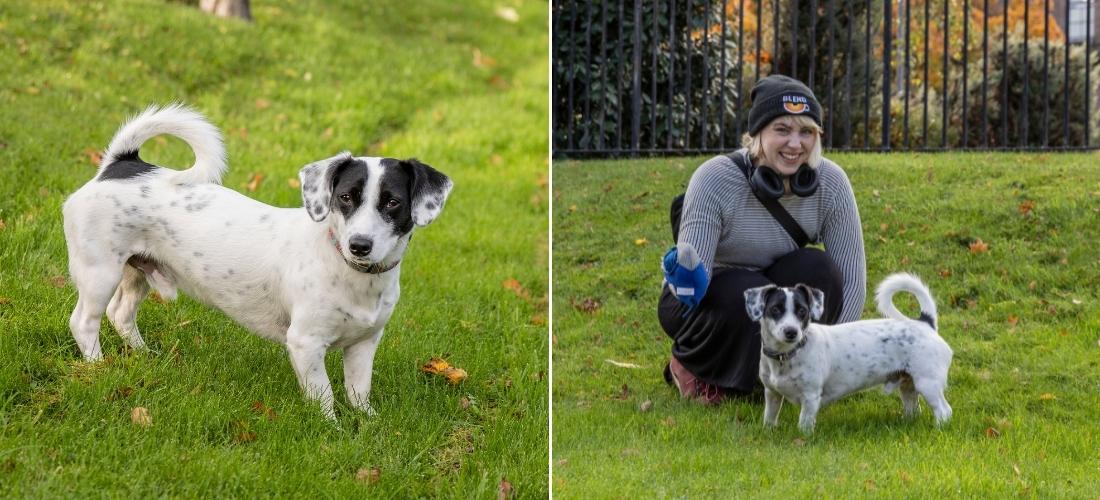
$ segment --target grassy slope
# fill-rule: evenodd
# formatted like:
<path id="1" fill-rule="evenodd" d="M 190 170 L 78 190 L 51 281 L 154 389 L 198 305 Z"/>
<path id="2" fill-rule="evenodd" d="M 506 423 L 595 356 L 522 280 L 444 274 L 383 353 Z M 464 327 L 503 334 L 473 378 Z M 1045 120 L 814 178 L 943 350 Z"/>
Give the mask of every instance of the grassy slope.
<path id="1" fill-rule="evenodd" d="M 364 490 L 391 496 L 495 494 L 502 478 L 526 495 L 546 492 L 547 392 L 544 312 L 546 283 L 546 6 L 538 2 L 513 3 L 521 20 L 512 24 L 493 14 L 497 2 L 431 2 L 409 9 L 399 2 L 254 3 L 254 25 L 213 18 L 180 4 L 147 1 L 118 4 L 51 1 L 0 5 L 0 125 L 0 277 L 0 494 L 34 496 L 92 492 L 137 495 L 356 494 Z M 95 173 L 84 151 L 102 149 L 123 119 L 149 103 L 176 99 L 195 105 L 225 131 L 231 167 L 225 185 L 240 190 L 255 171 L 266 176 L 252 197 L 279 206 L 300 206 L 299 192 L 287 183 L 302 165 L 345 149 L 361 154 L 417 157 L 450 175 L 457 185 L 440 220 L 420 232 L 403 265 L 403 295 L 376 360 L 373 399 L 381 417 L 369 420 L 345 408 L 335 429 L 302 399 L 283 348 L 252 336 L 219 313 L 185 298 L 172 305 L 146 301 L 138 320 L 152 354 L 127 353 L 106 321 L 102 332 L 108 359 L 97 366 L 81 363 L 66 325 L 76 292 L 59 278 L 67 273 L 59 210 L 63 198 Z M 444 355 L 471 375 L 456 388 L 416 371 L 431 355 Z M 192 159 L 185 145 L 174 139 L 149 142 L 142 155 L 164 165 L 187 165 Z M 149 408 L 154 425 L 143 428 L 130 424 L 130 410 L 138 405 Z M 354 478 L 360 468 L 379 468 L 381 480 L 368 486 Z M 533 297 L 525 301 L 500 285 L 515 277 Z M 330 377 L 342 385 L 339 353 L 328 356 Z M 272 421 L 250 408 L 258 400 L 278 414 Z M 475 49 L 493 59 L 479 67 L 471 63 Z"/>
<path id="2" fill-rule="evenodd" d="M 1095 495 L 1099 488 L 1100 453 L 1096 423 L 1100 418 L 1100 298 L 1095 285 L 1100 279 L 1100 262 L 1095 243 L 1100 237 L 1100 167 L 1095 154 L 840 154 L 832 156 L 848 171 L 860 206 L 871 286 L 891 272 L 908 269 L 926 278 L 940 307 L 941 332 L 956 351 L 947 397 L 954 407 L 954 421 L 937 431 L 927 410 L 913 423 L 903 420 L 898 398 L 873 391 L 851 397 L 821 411 L 815 436 L 803 440 L 797 432 L 797 406 L 785 405 L 776 432 L 761 429 L 762 402 L 739 402 L 708 410 L 680 400 L 660 377 L 670 345 L 656 321 L 660 257 L 670 245 L 667 205 L 682 190 L 701 158 L 555 163 L 554 178 L 554 494 L 564 498 L 585 497 L 596 491 L 615 496 L 708 496 L 715 494 L 846 496 L 857 494 L 933 497 L 951 493 L 970 496 L 1033 495 L 1055 497 Z M 978 238 L 989 246 L 986 253 L 971 253 L 968 246 Z M 617 368 L 605 359 L 639 364 L 641 369 Z M 594 312 L 583 311 L 587 298 L 602 304 Z M 1019 208 L 1025 199 L 1035 204 L 1027 216 Z M 864 317 L 876 316 L 869 298 Z M 646 399 L 654 404 L 648 412 L 638 410 Z M 904 309 L 915 315 L 915 300 Z"/>

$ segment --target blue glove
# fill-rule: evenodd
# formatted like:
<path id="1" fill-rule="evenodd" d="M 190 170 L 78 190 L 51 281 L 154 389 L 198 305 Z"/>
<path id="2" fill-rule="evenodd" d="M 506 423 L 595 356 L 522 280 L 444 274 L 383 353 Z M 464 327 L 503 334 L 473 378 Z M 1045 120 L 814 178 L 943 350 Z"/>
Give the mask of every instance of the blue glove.
<path id="1" fill-rule="evenodd" d="M 689 244 L 681 244 L 678 248 L 674 246 L 664 256 L 662 262 L 662 268 L 666 282 L 671 292 L 690 309 L 694 309 L 702 300 L 709 284 L 709 280 L 705 268 L 701 263 L 696 250 Z"/>

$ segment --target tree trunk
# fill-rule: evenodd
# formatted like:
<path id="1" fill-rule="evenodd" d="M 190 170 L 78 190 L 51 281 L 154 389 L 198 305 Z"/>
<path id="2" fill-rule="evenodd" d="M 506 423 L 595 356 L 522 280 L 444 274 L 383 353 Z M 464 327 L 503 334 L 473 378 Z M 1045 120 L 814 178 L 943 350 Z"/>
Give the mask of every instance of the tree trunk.
<path id="1" fill-rule="evenodd" d="M 219 17 L 236 17 L 248 21 L 252 20 L 250 11 L 249 0 L 200 0 L 200 9 L 206 12 L 211 13 Z"/>

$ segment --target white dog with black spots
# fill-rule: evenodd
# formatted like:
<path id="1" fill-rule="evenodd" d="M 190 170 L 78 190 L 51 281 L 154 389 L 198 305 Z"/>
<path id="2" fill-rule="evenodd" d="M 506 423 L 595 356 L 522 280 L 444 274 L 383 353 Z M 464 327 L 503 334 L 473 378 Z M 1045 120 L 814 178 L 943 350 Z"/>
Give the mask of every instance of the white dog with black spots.
<path id="1" fill-rule="evenodd" d="M 299 172 L 304 208 L 274 208 L 219 185 L 227 164 L 220 132 L 197 113 L 182 106 L 151 107 L 125 124 L 111 141 L 96 176 L 65 200 L 63 211 L 70 272 L 79 296 L 69 326 L 84 358 L 92 362 L 103 357 L 99 336 L 100 320 L 104 313 L 128 345 L 138 350 L 146 347 L 136 324 L 137 308 L 152 287 L 167 299 L 175 299 L 178 290 L 219 309 L 256 334 L 285 345 L 301 387 L 308 397 L 319 402 L 326 417 L 335 418 L 332 387 L 324 365 L 326 351 L 343 348 L 345 385 L 350 405 L 373 414 L 369 399 L 374 355 L 399 297 L 400 263 L 415 227 L 429 225 L 440 213 L 453 185 L 447 176 L 416 160 L 352 156 L 348 152 L 304 166 Z M 144 142 L 163 133 L 183 139 L 194 150 L 195 165 L 181 172 L 143 162 L 137 153 Z"/>
<path id="2" fill-rule="evenodd" d="M 784 399 L 801 406 L 799 426 L 803 433 L 812 434 L 819 409 L 851 393 L 882 384 L 887 392 L 899 389 L 905 413 L 909 417 L 919 411 L 918 394 L 923 397 L 933 411 L 937 425 L 947 422 L 953 412 L 944 395 L 953 352 L 938 333 L 936 307 L 928 288 L 914 275 L 899 273 L 887 277 L 880 285 L 876 294 L 878 310 L 886 319 L 875 319 L 832 325 L 816 324 L 824 308 L 824 296 L 820 290 L 802 284 L 792 287 L 762 286 L 745 291 L 746 309 L 751 320 L 760 322 L 762 352 L 759 375 L 765 391 L 764 425 L 775 426 Z M 921 310 L 920 318 L 916 320 L 905 317 L 892 303 L 893 295 L 900 291 L 908 291 L 916 296 Z"/>

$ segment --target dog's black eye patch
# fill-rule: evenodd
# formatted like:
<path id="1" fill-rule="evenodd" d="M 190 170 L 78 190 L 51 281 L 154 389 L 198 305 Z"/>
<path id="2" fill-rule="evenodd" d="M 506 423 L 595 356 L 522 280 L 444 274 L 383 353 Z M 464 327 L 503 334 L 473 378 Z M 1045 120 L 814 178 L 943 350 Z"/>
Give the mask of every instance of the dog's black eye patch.
<path id="1" fill-rule="evenodd" d="M 105 167 L 98 177 L 97 181 L 114 180 L 123 180 L 132 179 L 154 171 L 161 168 L 148 163 L 140 159 L 136 150 L 119 155 L 115 161 Z"/>
<path id="2" fill-rule="evenodd" d="M 383 168 L 383 173 L 380 182 L 377 209 L 384 220 L 392 225 L 395 234 L 399 236 L 409 233 L 414 225 L 412 214 L 411 190 L 414 179 L 403 166 L 401 161 L 393 158 L 383 158 L 380 163 Z"/>
<path id="3" fill-rule="evenodd" d="M 331 204 L 333 209 L 339 212 L 347 219 L 361 206 L 363 199 L 362 191 L 368 176 L 368 169 L 366 164 L 358 160 L 349 159 L 332 170 L 332 199 Z"/>
<path id="4" fill-rule="evenodd" d="M 784 313 L 786 309 L 786 295 L 780 288 L 774 288 L 766 291 L 764 296 L 765 308 L 765 314 L 766 316 L 775 320 L 779 319 Z"/>

